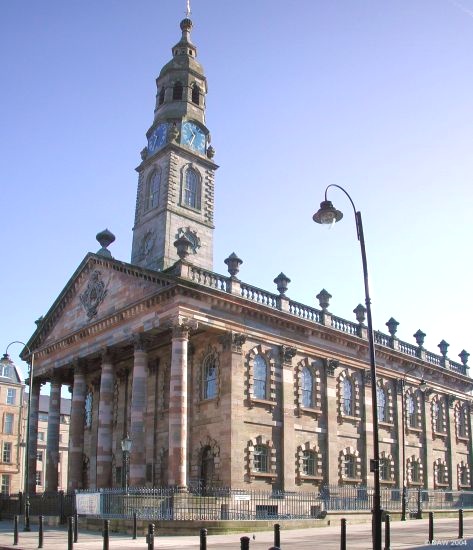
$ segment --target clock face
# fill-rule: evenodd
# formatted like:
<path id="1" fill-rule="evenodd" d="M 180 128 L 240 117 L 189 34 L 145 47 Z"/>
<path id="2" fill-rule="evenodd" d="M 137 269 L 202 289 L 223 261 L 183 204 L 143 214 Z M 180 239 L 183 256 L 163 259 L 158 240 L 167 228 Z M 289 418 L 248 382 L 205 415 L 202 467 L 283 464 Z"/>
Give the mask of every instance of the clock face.
<path id="1" fill-rule="evenodd" d="M 189 121 L 185 121 L 182 125 L 181 130 L 181 144 L 182 144 L 202 154 L 205 152 L 206 137 L 204 133 L 201 128 L 194 123 Z"/>
<path id="2" fill-rule="evenodd" d="M 167 140 L 168 126 L 166 123 L 162 123 L 156 126 L 149 137 L 148 142 L 148 147 L 149 155 L 153 153 L 157 150 L 164 146 Z"/>

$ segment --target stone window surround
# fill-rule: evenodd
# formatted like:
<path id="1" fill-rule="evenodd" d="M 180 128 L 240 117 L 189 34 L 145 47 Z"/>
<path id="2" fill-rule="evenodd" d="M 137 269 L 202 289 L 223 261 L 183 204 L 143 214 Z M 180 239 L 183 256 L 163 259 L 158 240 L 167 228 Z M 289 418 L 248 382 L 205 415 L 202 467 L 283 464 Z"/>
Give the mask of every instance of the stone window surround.
<path id="1" fill-rule="evenodd" d="M 189 162 L 181 168 L 181 175 L 180 196 L 179 205 L 184 208 L 186 208 L 194 212 L 202 212 L 202 198 L 203 194 L 202 189 L 204 179 L 202 174 L 198 167 L 193 162 Z M 187 178 L 188 173 L 191 169 L 195 174 L 197 179 L 196 196 L 196 208 L 186 202 L 185 198 L 185 194 Z"/>
<path id="2" fill-rule="evenodd" d="M 203 402 L 211 401 L 216 399 L 218 404 L 220 396 L 220 357 L 217 348 L 212 346 L 209 344 L 206 350 L 201 353 L 198 363 L 199 367 L 198 373 L 198 390 L 199 400 Z M 215 395 L 208 397 L 204 397 L 205 391 L 205 379 L 204 381 L 205 372 L 204 371 L 207 359 L 214 357 L 216 371 L 215 386 Z"/>
<path id="3" fill-rule="evenodd" d="M 432 428 L 434 436 L 447 436 L 447 425 L 446 404 L 444 398 L 440 395 L 435 395 L 431 401 Z M 439 411 L 443 417 L 440 419 L 441 425 L 441 431 L 438 430 L 438 420 L 435 413 L 435 407 L 436 403 L 439 407 Z"/>
<path id="4" fill-rule="evenodd" d="M 348 483 L 362 483 L 361 466 L 361 459 L 359 451 L 353 447 L 349 446 L 342 450 L 339 454 L 339 477 L 341 482 Z M 355 466 L 355 478 L 350 478 L 345 475 L 345 462 L 347 456 L 351 456 L 354 458 Z"/>
<path id="5" fill-rule="evenodd" d="M 191 462 L 190 467 L 191 477 L 195 479 L 200 479 L 201 475 L 202 455 L 205 449 L 210 449 L 214 459 L 214 480 L 216 481 L 220 479 L 221 464 L 220 451 L 220 447 L 216 440 L 212 439 L 208 434 L 199 441 L 199 445 L 193 450 L 191 457 Z"/>
<path id="6" fill-rule="evenodd" d="M 315 413 L 322 413 L 322 399 L 321 370 L 323 366 L 321 359 L 312 361 L 307 358 L 305 358 L 296 364 L 296 393 L 297 413 L 299 416 L 302 412 Z M 312 376 L 312 407 L 307 407 L 303 406 L 302 401 L 303 388 L 302 387 L 302 374 L 304 368 L 308 368 Z"/>
<path id="7" fill-rule="evenodd" d="M 464 441 L 468 441 L 469 437 L 468 414 L 467 404 L 457 401 L 454 406 L 455 424 L 455 428 L 456 436 L 457 440 Z M 462 435 L 460 428 L 463 417 L 464 432 Z"/>
<path id="8" fill-rule="evenodd" d="M 246 452 L 246 466 L 247 476 L 250 482 L 259 478 L 276 479 L 277 475 L 276 464 L 276 450 L 271 439 L 266 440 L 262 435 L 260 435 L 248 441 Z M 268 451 L 268 472 L 260 472 L 254 471 L 254 448 L 258 445 L 262 445 L 267 447 Z"/>
<path id="9" fill-rule="evenodd" d="M 247 368 L 247 394 L 251 405 L 260 404 L 265 405 L 269 405 L 272 407 L 276 405 L 276 379 L 275 374 L 276 366 L 272 351 L 270 348 L 264 349 L 260 344 L 252 348 L 248 353 L 246 362 Z M 262 356 L 266 363 L 267 367 L 267 379 L 266 384 L 267 390 L 266 395 L 266 399 L 261 399 L 254 396 L 254 360 L 257 355 Z"/>
<path id="10" fill-rule="evenodd" d="M 469 465 L 462 460 L 461 462 L 457 464 L 457 481 L 458 487 L 459 489 L 464 488 L 470 488 L 471 480 L 470 470 Z M 466 477 L 466 483 L 462 483 L 463 473 L 465 473 Z"/>
<path id="11" fill-rule="evenodd" d="M 413 486 L 423 486 L 423 466 L 421 458 L 413 455 L 407 458 L 406 464 L 407 474 L 407 481 L 408 485 Z M 417 463 L 418 467 L 419 481 L 412 481 L 412 468 L 414 463 Z"/>
<path id="12" fill-rule="evenodd" d="M 354 420 L 357 422 L 361 422 L 361 390 L 360 386 L 359 373 L 355 371 L 351 372 L 346 368 L 338 377 L 337 387 L 338 411 L 339 419 L 344 420 Z M 354 414 L 352 415 L 346 415 L 343 410 L 343 384 L 346 379 L 350 381 L 352 385 L 353 410 Z"/>
<path id="13" fill-rule="evenodd" d="M 322 455 L 318 446 L 314 445 L 309 442 L 305 442 L 303 445 L 299 445 L 297 449 L 296 460 L 296 475 L 297 483 L 301 484 L 304 482 L 321 482 L 323 479 L 323 472 Z M 315 460 L 315 473 L 312 475 L 307 475 L 303 473 L 303 464 L 304 452 L 309 452 L 313 453 Z"/>
<path id="14" fill-rule="evenodd" d="M 394 459 L 392 455 L 382 451 L 380 454 L 380 460 L 386 460 L 388 468 L 388 474 L 387 479 L 380 479 L 380 483 L 389 484 L 395 484 L 395 466 Z"/>
<path id="15" fill-rule="evenodd" d="M 434 488 L 444 488 L 449 486 L 449 477 L 447 464 L 445 460 L 439 457 L 435 460 L 433 464 L 434 482 Z M 442 481 L 439 480 L 439 473 L 443 468 L 444 480 Z"/>
<path id="16" fill-rule="evenodd" d="M 421 390 L 417 389 L 409 388 L 405 393 L 404 400 L 403 404 L 405 412 L 405 425 L 406 433 L 411 432 L 415 432 L 419 433 L 422 432 L 422 399 Z M 410 426 L 410 416 L 407 407 L 408 402 L 409 398 L 412 398 L 414 404 L 415 426 Z"/>

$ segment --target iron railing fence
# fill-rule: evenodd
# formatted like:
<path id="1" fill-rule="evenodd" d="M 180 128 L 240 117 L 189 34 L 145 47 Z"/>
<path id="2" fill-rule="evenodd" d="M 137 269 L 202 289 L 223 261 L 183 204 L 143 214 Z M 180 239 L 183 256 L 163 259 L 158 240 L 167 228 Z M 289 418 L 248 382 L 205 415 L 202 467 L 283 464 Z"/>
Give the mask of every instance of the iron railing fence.
<path id="1" fill-rule="evenodd" d="M 130 519 L 136 513 L 138 519 L 169 520 L 252 520 L 311 519 L 323 517 L 327 512 L 350 511 L 370 512 L 373 504 L 373 488 L 359 485 L 330 486 L 325 485 L 312 492 L 285 492 L 279 491 L 237 490 L 224 487 L 208 487 L 194 482 L 186 493 L 171 487 L 149 488 L 131 487 L 126 491 L 121 488 L 77 491 L 77 503 L 75 493 L 46 493 L 29 496 L 30 515 L 57 516 L 62 520 L 74 514 L 78 503 L 77 511 L 93 517 L 108 519 Z M 407 512 L 412 516 L 418 515 L 419 511 L 473 509 L 473 491 L 430 490 L 409 488 L 406 495 Z M 0 495 L 0 514 L 4 519 L 24 514 L 26 498 L 21 494 L 8 496 Z M 402 508 L 402 489 L 381 487 L 381 508 L 389 512 L 400 512 Z M 86 511 L 83 507 L 84 503 L 91 504 Z"/>

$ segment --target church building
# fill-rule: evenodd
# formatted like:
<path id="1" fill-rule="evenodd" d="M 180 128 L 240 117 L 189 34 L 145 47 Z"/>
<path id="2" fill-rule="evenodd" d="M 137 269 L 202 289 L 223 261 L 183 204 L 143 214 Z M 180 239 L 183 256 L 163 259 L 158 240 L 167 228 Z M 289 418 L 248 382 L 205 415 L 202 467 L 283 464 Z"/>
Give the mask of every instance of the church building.
<path id="1" fill-rule="evenodd" d="M 328 292 L 319 293 L 319 309 L 295 302 L 287 295 L 289 279 L 282 273 L 275 279 L 275 291 L 265 291 L 239 280 L 240 258 L 232 252 L 225 261 L 226 267 L 213 265 L 214 203 L 217 167 L 206 121 L 207 81 L 191 37 L 192 21 L 186 17 L 180 24 L 180 39 L 172 48 L 172 58 L 159 72 L 153 120 L 146 133 L 147 145 L 140 153 L 131 262 L 114 259 L 108 249 L 115 237 L 107 229 L 96 236 L 102 248 L 85 256 L 27 343 L 34 355 L 29 447 L 30 493 L 35 493 L 39 401 L 42 383 L 51 382 L 46 449 L 45 491 L 57 491 L 58 481 L 61 387 L 72 388 L 67 489 L 122 487 L 125 466 L 121 445 L 123 438 L 130 437 L 129 486 L 187 488 L 196 482 L 205 487 L 313 492 L 323 485 L 372 485 L 373 418 L 368 338 L 363 305 L 355 309 L 356 321 L 341 319 L 331 313 Z M 472 454 L 471 394 L 473 383 L 468 374 L 467 352 L 461 354 L 461 363 L 448 359 L 445 345 L 439 356 L 424 349 L 422 333 L 416 334 L 416 344 L 401 342 L 396 336 L 397 321 L 390 319 L 387 334 L 375 331 L 381 486 L 386 487 L 471 488 Z M 22 359 L 30 359 L 26 347 Z"/>

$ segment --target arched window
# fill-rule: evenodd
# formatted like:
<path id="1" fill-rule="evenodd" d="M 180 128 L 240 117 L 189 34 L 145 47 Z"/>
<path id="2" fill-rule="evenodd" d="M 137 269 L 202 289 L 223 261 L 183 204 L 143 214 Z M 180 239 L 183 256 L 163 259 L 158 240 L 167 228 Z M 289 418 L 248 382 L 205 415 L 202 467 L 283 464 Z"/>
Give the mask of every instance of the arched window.
<path id="1" fill-rule="evenodd" d="M 417 421 L 416 400 L 411 394 L 406 397 L 406 406 L 407 418 L 408 426 L 412 428 L 417 428 Z"/>
<path id="2" fill-rule="evenodd" d="M 380 458 L 379 469 L 380 475 L 380 479 L 384 481 L 389 481 L 390 479 L 390 460 L 387 458 Z"/>
<path id="3" fill-rule="evenodd" d="M 345 477 L 353 479 L 356 478 L 356 458 L 355 456 L 351 454 L 347 454 L 346 456 L 345 454 L 344 465 L 344 473 Z"/>
<path id="4" fill-rule="evenodd" d="M 437 465 L 437 483 L 440 484 L 447 484 L 446 468 L 445 464 L 444 464 L 440 462 Z"/>
<path id="5" fill-rule="evenodd" d="M 205 359 L 203 363 L 203 399 L 210 399 L 214 398 L 217 394 L 217 371 L 216 358 L 214 354 L 209 354 Z"/>
<path id="6" fill-rule="evenodd" d="M 93 395 L 92 391 L 88 391 L 86 395 L 85 402 L 85 414 L 84 419 L 86 428 L 90 428 L 92 425 L 92 419 L 93 399 Z"/>
<path id="7" fill-rule="evenodd" d="M 411 464 L 411 481 L 415 483 L 419 483 L 421 481 L 420 476 L 420 466 L 418 462 L 416 461 L 412 461 Z"/>
<path id="8" fill-rule="evenodd" d="M 253 460 L 253 470 L 256 472 L 269 472 L 268 449 L 266 445 L 257 445 L 254 447 Z"/>
<path id="9" fill-rule="evenodd" d="M 387 409 L 386 404 L 387 406 L 386 393 L 383 387 L 377 387 L 377 405 L 378 417 L 378 421 L 383 422 L 387 421 Z"/>
<path id="10" fill-rule="evenodd" d="M 182 83 L 178 81 L 178 82 L 175 83 L 173 89 L 173 100 L 182 100 L 183 94 L 183 87 Z"/>
<path id="11" fill-rule="evenodd" d="M 353 401 L 353 387 L 351 381 L 347 378 L 343 379 L 342 392 L 342 408 L 343 414 L 349 416 L 353 416 L 354 412 Z"/>
<path id="12" fill-rule="evenodd" d="M 184 194 L 183 199 L 185 205 L 195 209 L 201 208 L 200 207 L 199 178 L 197 172 L 192 169 L 188 169 L 185 176 Z"/>
<path id="13" fill-rule="evenodd" d="M 444 433 L 443 419 L 444 413 L 443 409 L 443 405 L 437 401 L 435 401 L 432 406 L 432 411 L 434 426 L 434 430 L 439 433 Z"/>
<path id="14" fill-rule="evenodd" d="M 302 407 L 313 407 L 313 376 L 309 368 L 306 366 L 302 368 L 301 378 L 302 400 Z"/>
<path id="15" fill-rule="evenodd" d="M 267 365 L 265 359 L 260 355 L 256 355 L 254 361 L 254 398 L 265 399 L 267 395 Z"/>
<path id="16" fill-rule="evenodd" d="M 158 104 L 160 105 L 164 103 L 165 91 L 165 89 L 163 88 L 161 88 L 159 93 L 159 97 Z"/>
<path id="17" fill-rule="evenodd" d="M 201 477 L 203 488 L 207 488 L 212 485 L 213 480 L 215 472 L 215 466 L 214 455 L 210 446 L 206 446 L 202 451 L 201 460 Z"/>
<path id="18" fill-rule="evenodd" d="M 316 476 L 316 456 L 314 452 L 309 450 L 304 450 L 302 457 L 302 474 L 306 476 Z"/>
<path id="19" fill-rule="evenodd" d="M 158 205 L 160 188 L 161 180 L 161 174 L 159 170 L 155 170 L 150 176 L 147 181 L 145 195 L 145 212 L 157 206 Z"/>
<path id="20" fill-rule="evenodd" d="M 459 482 L 461 486 L 465 486 L 469 485 L 469 471 L 467 466 L 463 464 L 459 464 Z"/>
<path id="21" fill-rule="evenodd" d="M 458 436 L 464 438 L 468 437 L 467 420 L 467 412 L 465 406 L 459 406 L 458 411 Z"/>
<path id="22" fill-rule="evenodd" d="M 200 90 L 199 88 L 195 83 L 192 88 L 192 102 L 197 105 L 199 105 L 200 101 Z"/>

